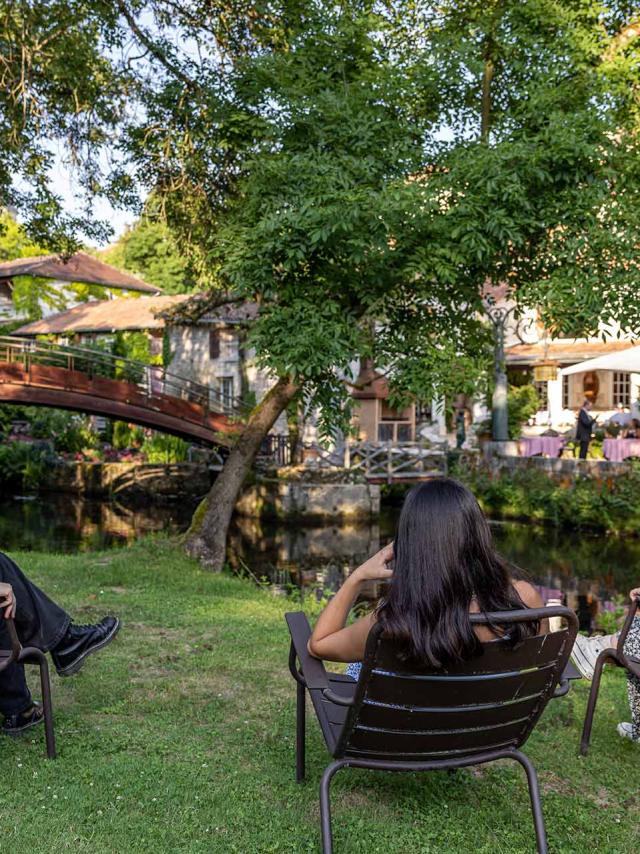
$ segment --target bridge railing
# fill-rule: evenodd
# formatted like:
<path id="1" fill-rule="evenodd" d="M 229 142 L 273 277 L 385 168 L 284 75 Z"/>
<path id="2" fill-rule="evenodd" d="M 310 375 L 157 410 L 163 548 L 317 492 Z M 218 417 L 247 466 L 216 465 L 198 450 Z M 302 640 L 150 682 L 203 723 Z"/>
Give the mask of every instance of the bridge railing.
<path id="1" fill-rule="evenodd" d="M 54 343 L 10 336 L 0 336 L 0 361 L 21 365 L 27 372 L 32 365 L 43 365 L 81 372 L 91 377 L 103 377 L 133 384 L 147 397 L 161 394 L 194 403 L 208 411 L 238 417 L 245 416 L 250 408 L 238 398 L 223 394 L 218 390 L 165 370 L 162 366 L 151 365 L 93 348 L 61 345 Z"/>

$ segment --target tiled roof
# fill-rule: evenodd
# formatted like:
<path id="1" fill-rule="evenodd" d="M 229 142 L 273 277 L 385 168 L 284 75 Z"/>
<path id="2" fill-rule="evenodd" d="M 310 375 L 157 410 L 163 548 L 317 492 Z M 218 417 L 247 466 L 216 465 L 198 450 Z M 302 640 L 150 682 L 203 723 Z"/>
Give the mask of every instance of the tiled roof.
<path id="1" fill-rule="evenodd" d="M 541 343 L 531 344 L 517 344 L 506 349 L 506 361 L 511 364 L 534 364 L 549 360 L 567 364 L 571 364 L 602 355 L 627 349 L 636 346 L 638 342 L 630 341 L 618 341 L 584 340 L 582 341 L 554 341 L 546 345 Z"/>
<path id="2" fill-rule="evenodd" d="M 158 294 L 162 290 L 157 287 L 149 285 L 137 277 L 118 269 L 83 252 L 77 252 L 65 261 L 60 256 L 52 255 L 17 259 L 0 263 L 0 281 L 24 275 L 36 276 L 68 282 L 78 282 L 101 285 L 107 287 L 135 291 L 143 293 Z"/>
<path id="3" fill-rule="evenodd" d="M 188 299 L 190 294 L 132 298 L 123 297 L 118 299 L 99 301 L 91 301 L 78 305 L 71 309 L 28 324 L 15 331 L 16 335 L 31 336 L 49 334 L 102 332 L 107 333 L 116 331 L 160 329 L 164 327 L 165 322 L 159 313 Z"/>

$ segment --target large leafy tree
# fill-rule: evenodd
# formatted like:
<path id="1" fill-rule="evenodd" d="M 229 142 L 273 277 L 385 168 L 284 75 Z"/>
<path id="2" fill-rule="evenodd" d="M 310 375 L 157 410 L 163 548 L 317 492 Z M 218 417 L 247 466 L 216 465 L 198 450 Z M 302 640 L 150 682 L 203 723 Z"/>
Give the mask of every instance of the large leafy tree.
<path id="1" fill-rule="evenodd" d="M 431 198 L 425 179 L 425 142 L 439 116 L 438 83 L 430 68 L 408 53 L 398 55 L 393 22 L 367 1 L 334 7 L 323 4 L 288 4 L 257 21 L 234 12 L 231 29 L 222 27 L 222 17 L 209 22 L 190 7 L 188 17 L 175 13 L 192 40 L 205 41 L 206 27 L 191 22 L 205 20 L 217 39 L 219 55 L 206 54 L 196 75 L 185 62 L 183 80 L 174 75 L 175 54 L 164 65 L 166 82 L 146 94 L 146 126 L 132 129 L 126 145 L 134 163 L 148 179 L 152 168 L 154 192 L 173 227 L 180 230 L 205 285 L 218 285 L 201 309 L 219 300 L 257 300 L 261 311 L 250 336 L 260 363 L 274 374 L 274 387 L 251 414 L 216 483 L 196 517 L 187 541 L 190 550 L 216 569 L 224 562 L 226 532 L 237 494 L 266 433 L 280 413 L 297 397 L 317 406 L 325 433 L 348 423 L 349 410 L 344 378 L 354 360 L 364 355 L 381 360 L 396 379 L 397 394 L 441 392 L 458 384 L 464 364 L 468 379 L 477 374 L 478 350 L 485 332 L 467 307 L 472 294 L 464 280 L 437 275 L 438 257 L 429 257 L 427 267 L 418 269 L 425 226 L 439 202 Z M 419 348 L 422 369 L 401 373 L 398 368 L 414 348 Z M 452 384 L 452 362 L 461 369 Z"/>
<path id="2" fill-rule="evenodd" d="M 629 4 L 588 0 L 393 2 L 223 4 L 151 2 L 135 5 L 119 0 L 123 16 L 160 71 L 146 97 L 146 122 L 132 129 L 126 145 L 134 166 L 154 187 L 172 224 L 182 231 L 205 281 L 212 271 L 231 296 L 258 299 L 262 310 L 252 336 L 260 359 L 279 378 L 273 391 L 254 413 L 191 532 L 190 548 L 216 567 L 223 561 L 226 526 L 234 499 L 261 436 L 293 396 L 306 393 L 319 403 L 329 428 L 344 410 L 344 390 L 337 373 L 356 354 L 371 355 L 387 367 L 398 394 L 444 391 L 447 377 L 468 377 L 483 340 L 477 323 L 487 285 L 507 284 L 516 306 L 537 305 L 549 327 L 569 333 L 593 331 L 601 320 L 616 318 L 625 327 L 638 328 L 635 252 L 639 242 L 637 144 L 637 49 Z M 192 47 L 186 56 L 158 34 L 169 17 Z M 153 27 L 140 25 L 142 5 L 154 19 Z"/>
<path id="3" fill-rule="evenodd" d="M 274 388 L 252 414 L 193 527 L 189 547 L 215 568 L 223 564 L 226 529 L 235 498 L 263 435 L 290 401 L 303 394 L 320 406 L 327 430 L 345 420 L 345 389 L 339 377 L 356 355 L 370 355 L 387 368 L 396 393 L 440 393 L 473 377 L 483 353 L 482 296 L 488 284 L 508 283 L 515 305 L 538 305 L 547 325 L 570 334 L 595 330 L 600 321 L 615 318 L 626 328 L 637 329 L 636 254 L 638 243 L 637 93 L 638 55 L 634 9 L 626 2 L 583 0 L 446 0 L 438 3 L 410 0 L 325 2 L 220 0 L 117 0 L 121 42 L 135 40 L 141 52 L 126 68 L 132 95 L 145 107 L 129 113 L 120 144 L 128 168 L 112 174 L 111 193 L 129 202 L 136 184 L 149 191 L 181 244 L 201 288 L 212 290 L 207 301 L 255 298 L 261 312 L 252 334 L 260 361 L 274 373 Z"/>

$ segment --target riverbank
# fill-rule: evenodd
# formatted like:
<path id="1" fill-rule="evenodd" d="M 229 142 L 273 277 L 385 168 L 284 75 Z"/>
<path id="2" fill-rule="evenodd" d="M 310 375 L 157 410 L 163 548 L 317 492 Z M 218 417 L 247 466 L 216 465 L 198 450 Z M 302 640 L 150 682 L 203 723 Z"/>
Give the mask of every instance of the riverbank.
<path id="1" fill-rule="evenodd" d="M 555 460 L 536 458 L 526 460 L 522 458 L 483 460 L 477 454 L 449 454 L 449 474 L 463 482 L 472 490 L 485 513 L 493 519 L 543 523 L 566 529 L 608 533 L 630 537 L 640 537 L 640 464 L 633 462 L 581 466 L 572 460 Z M 401 502 L 409 486 L 395 485 L 383 487 L 383 501 Z"/>
<path id="2" fill-rule="evenodd" d="M 317 727 L 309 714 L 307 784 L 294 783 L 294 688 L 287 669 L 288 643 L 282 614 L 293 605 L 240 579 L 206 574 L 167 540 L 146 539 L 124 549 L 86 555 L 17 554 L 25 569 L 84 623 L 108 611 L 119 613 L 124 627 L 117 641 L 72 679 L 52 678 L 60 756 L 55 762 L 44 761 L 42 733 L 18 741 L 2 740 L 3 788 L 0 811 L 4 847 L 14 854 L 53 854 L 64 850 L 108 854 L 166 851 L 252 854 L 319 851 L 317 783 L 328 758 Z M 333 794 L 337 852 L 468 852 L 532 852 L 534 840 L 523 775 L 509 764 L 455 774 L 389 775 L 347 771 L 337 777 Z M 615 735 L 615 722 L 628 717 L 624 678 L 616 672 L 606 674 L 589 757 L 578 760 L 577 747 L 587 688 L 579 685 L 568 697 L 553 702 L 526 749 L 539 768 L 551 850 L 559 852 L 596 851 L 600 854 L 620 854 L 634 847 L 640 815 L 638 748 Z"/>

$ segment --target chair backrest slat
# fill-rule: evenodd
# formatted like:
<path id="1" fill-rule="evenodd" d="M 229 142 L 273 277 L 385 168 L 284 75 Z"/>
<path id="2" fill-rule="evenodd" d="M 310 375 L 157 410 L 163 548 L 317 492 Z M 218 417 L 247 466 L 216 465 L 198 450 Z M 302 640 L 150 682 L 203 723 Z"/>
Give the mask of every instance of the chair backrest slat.
<path id="1" fill-rule="evenodd" d="M 349 711 L 339 742 L 336 755 L 355 755 L 373 758 L 415 759 L 476 752 L 523 744 L 553 693 L 568 658 L 577 630 L 577 620 L 573 612 L 565 608 L 547 608 L 488 616 L 491 620 L 506 626 L 507 637 L 483 644 L 481 653 L 472 659 L 438 669 L 406 660 L 401 645 L 383 636 L 382 628 L 377 623 L 371 630 L 353 707 Z M 522 623 L 524 614 L 531 622 L 558 615 L 566 620 L 567 627 L 553 633 L 527 638 L 515 646 L 507 639 L 511 613 Z"/>

